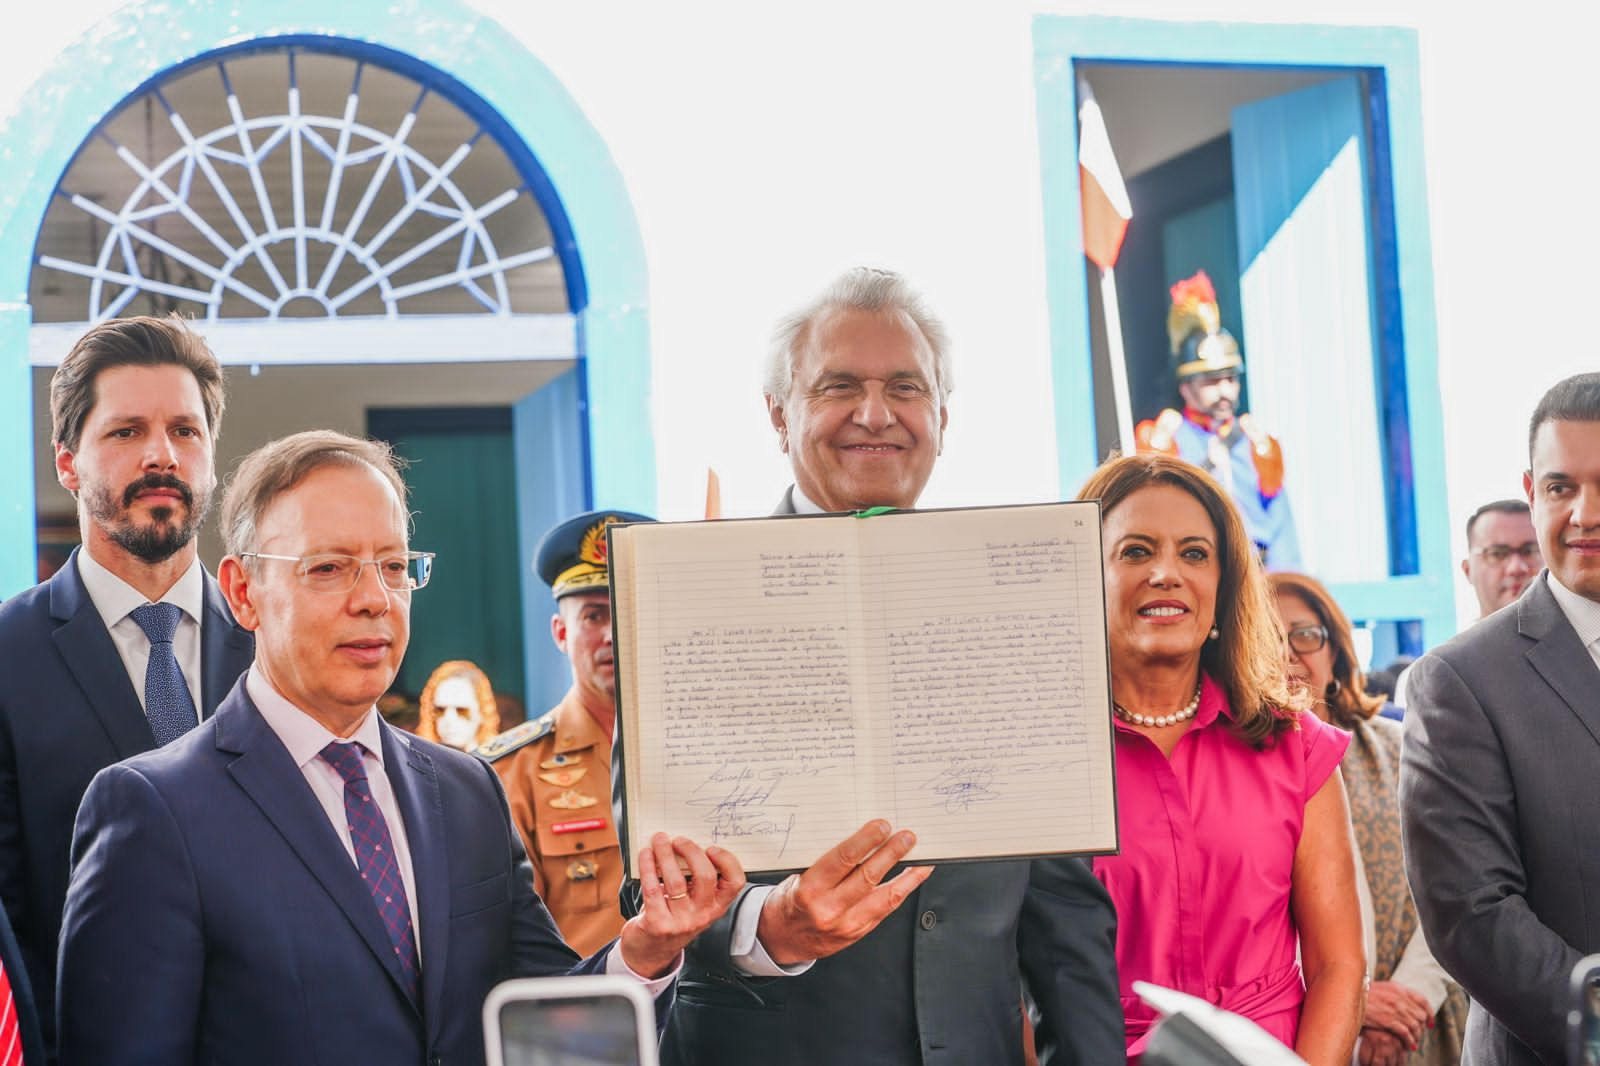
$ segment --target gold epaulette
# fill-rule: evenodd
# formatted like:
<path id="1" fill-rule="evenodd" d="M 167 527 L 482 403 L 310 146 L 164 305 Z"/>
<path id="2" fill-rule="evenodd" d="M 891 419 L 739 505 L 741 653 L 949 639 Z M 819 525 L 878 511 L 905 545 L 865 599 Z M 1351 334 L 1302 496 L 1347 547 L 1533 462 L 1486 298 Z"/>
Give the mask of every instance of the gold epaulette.
<path id="1" fill-rule="evenodd" d="M 527 721 L 507 731 L 503 732 L 477 748 L 474 753 L 492 762 L 496 761 L 553 732 L 555 724 L 555 713 L 553 709 L 539 718 Z"/>

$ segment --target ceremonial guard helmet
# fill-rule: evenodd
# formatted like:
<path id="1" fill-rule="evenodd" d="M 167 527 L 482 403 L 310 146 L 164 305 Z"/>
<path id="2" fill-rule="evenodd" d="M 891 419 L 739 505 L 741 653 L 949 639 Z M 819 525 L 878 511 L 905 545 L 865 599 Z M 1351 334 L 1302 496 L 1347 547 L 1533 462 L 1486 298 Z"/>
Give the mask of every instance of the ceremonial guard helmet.
<path id="1" fill-rule="evenodd" d="M 1180 382 L 1194 377 L 1243 373 L 1243 359 L 1238 343 L 1230 333 L 1221 327 L 1220 314 L 1213 284 L 1204 270 L 1171 286 L 1172 305 L 1167 319 L 1176 379 Z"/>

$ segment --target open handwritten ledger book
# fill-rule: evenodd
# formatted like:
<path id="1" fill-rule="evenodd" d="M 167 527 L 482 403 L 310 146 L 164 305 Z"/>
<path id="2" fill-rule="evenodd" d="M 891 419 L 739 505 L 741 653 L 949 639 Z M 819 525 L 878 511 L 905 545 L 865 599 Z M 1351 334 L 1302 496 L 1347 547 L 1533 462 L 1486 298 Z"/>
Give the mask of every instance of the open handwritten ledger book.
<path id="1" fill-rule="evenodd" d="M 729 848 L 751 873 L 802 869 L 875 816 L 916 832 L 915 862 L 1115 851 L 1117 840 L 1103 579 L 1097 503 L 1076 502 L 1027 506 L 611 527 L 609 548 L 625 800 L 624 853 L 632 867 L 639 844 L 658 830 Z"/>

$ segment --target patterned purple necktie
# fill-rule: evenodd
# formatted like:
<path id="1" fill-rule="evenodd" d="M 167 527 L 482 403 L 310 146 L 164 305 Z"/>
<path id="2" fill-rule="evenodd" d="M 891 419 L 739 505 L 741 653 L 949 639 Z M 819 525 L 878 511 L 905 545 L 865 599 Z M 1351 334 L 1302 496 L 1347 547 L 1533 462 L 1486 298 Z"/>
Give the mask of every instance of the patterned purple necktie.
<path id="1" fill-rule="evenodd" d="M 172 603 L 149 603 L 132 610 L 131 616 L 148 638 L 150 650 L 144 683 L 145 710 L 157 746 L 164 746 L 196 726 L 198 718 L 191 693 L 174 654 L 173 641 L 182 613 L 181 608 Z"/>
<path id="2" fill-rule="evenodd" d="M 396 958 L 405 980 L 405 989 L 413 1002 L 417 1002 L 419 966 L 408 899 L 389 830 L 380 808 L 373 798 L 360 744 L 333 742 L 321 750 L 320 757 L 337 771 L 345 781 L 344 802 L 349 834 L 356 854 L 358 868 L 372 896 L 390 938 Z"/>

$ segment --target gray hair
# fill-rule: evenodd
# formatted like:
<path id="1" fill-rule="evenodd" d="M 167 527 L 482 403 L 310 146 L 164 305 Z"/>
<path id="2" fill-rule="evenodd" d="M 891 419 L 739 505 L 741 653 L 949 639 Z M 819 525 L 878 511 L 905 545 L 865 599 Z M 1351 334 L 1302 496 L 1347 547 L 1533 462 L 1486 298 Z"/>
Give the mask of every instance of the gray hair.
<path id="1" fill-rule="evenodd" d="M 787 400 L 796 360 L 817 322 L 829 312 L 855 310 L 873 313 L 900 312 L 909 317 L 930 348 L 933 357 L 935 385 L 941 407 L 954 387 L 949 337 L 942 323 L 927 307 L 921 295 L 911 289 L 898 273 L 860 266 L 845 273 L 828 285 L 811 303 L 781 319 L 773 333 L 766 362 L 763 391 L 781 407 Z"/>
<path id="2" fill-rule="evenodd" d="M 379 473 L 394 489 L 403 509 L 408 493 L 400 472 L 401 461 L 386 442 L 358 438 L 328 430 L 313 430 L 294 434 L 269 443 L 246 455 L 228 481 L 221 508 L 221 530 L 226 554 L 236 555 L 257 549 L 256 541 L 260 519 L 273 502 L 318 469 L 331 466 L 365 466 Z"/>

